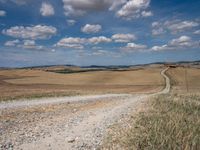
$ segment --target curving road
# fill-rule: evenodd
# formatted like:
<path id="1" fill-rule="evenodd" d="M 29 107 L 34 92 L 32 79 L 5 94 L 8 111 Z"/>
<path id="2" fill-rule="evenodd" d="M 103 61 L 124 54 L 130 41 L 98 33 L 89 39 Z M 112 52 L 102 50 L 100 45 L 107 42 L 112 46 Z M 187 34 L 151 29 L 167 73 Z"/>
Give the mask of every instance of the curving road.
<path id="1" fill-rule="evenodd" d="M 162 70 L 160 74 L 162 75 L 165 80 L 165 86 L 163 90 L 159 92 L 152 94 L 154 95 L 165 94 L 169 93 L 171 88 L 170 79 L 166 74 L 166 71 L 170 70 L 169 69 L 169 67 L 165 68 L 167 69 Z"/>
<path id="2" fill-rule="evenodd" d="M 170 79 L 166 74 L 166 71 L 169 70 L 169 67 L 165 69 L 161 72 L 161 74 L 165 79 L 165 86 L 164 90 L 157 94 L 165 94 L 169 93 L 171 88 Z"/>
<path id="3" fill-rule="evenodd" d="M 96 149 L 101 143 L 103 138 L 106 134 L 108 127 L 117 121 L 135 111 L 143 101 L 144 102 L 152 96 L 169 93 L 170 89 L 170 80 L 166 73 L 169 68 L 165 68 L 161 73 L 165 80 L 165 87 L 162 91 L 152 94 L 142 94 L 138 95 L 124 94 L 113 94 L 89 96 L 66 97 L 60 98 L 48 98 L 29 101 L 21 101 L 5 103 L 0 103 L 0 150 L 10 146 L 16 149 L 32 150 L 37 149 L 57 149 L 61 150 L 76 149 Z"/>

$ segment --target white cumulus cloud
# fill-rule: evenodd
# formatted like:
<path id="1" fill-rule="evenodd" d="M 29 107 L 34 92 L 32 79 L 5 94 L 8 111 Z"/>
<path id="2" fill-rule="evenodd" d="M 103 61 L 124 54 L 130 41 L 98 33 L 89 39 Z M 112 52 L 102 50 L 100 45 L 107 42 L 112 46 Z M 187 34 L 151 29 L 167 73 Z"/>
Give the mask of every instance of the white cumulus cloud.
<path id="1" fill-rule="evenodd" d="M 171 31 L 174 32 L 178 32 L 190 29 L 194 27 L 200 26 L 199 25 L 197 22 L 193 21 L 173 21 L 175 22 L 167 21 L 169 22 L 165 22 L 165 26 Z"/>
<path id="2" fill-rule="evenodd" d="M 66 16 L 81 16 L 86 14 L 89 12 L 91 12 L 96 11 L 94 12 L 103 11 L 111 11 L 115 12 L 118 17 L 121 17 L 129 20 L 135 18 L 141 17 L 141 16 L 145 17 L 152 16 L 152 12 L 148 11 L 149 12 L 145 12 L 144 10 L 149 7 L 150 1 L 151 0 L 63 0 L 65 13 Z"/>
<path id="3" fill-rule="evenodd" d="M 8 46 L 13 46 L 11 47 L 15 46 L 21 42 L 17 39 L 15 40 L 13 40 L 5 42 L 5 44 L 3 45 Z"/>
<path id="4" fill-rule="evenodd" d="M 97 33 L 101 31 L 102 27 L 101 25 L 97 24 L 91 25 L 93 24 L 86 24 L 85 26 L 81 28 L 81 31 L 88 34 L 93 33 Z"/>
<path id="5" fill-rule="evenodd" d="M 155 35 L 159 35 L 167 32 L 168 30 L 171 33 L 176 34 L 176 33 L 185 31 L 190 30 L 194 28 L 199 26 L 199 23 L 195 21 L 183 20 L 184 21 L 178 20 L 169 20 L 171 21 L 159 22 L 153 22 L 152 25 L 152 34 Z"/>
<path id="6" fill-rule="evenodd" d="M 35 44 L 37 43 L 33 40 L 25 40 L 21 41 L 17 39 L 15 40 L 5 42 L 5 44 L 3 45 L 11 47 L 16 47 L 25 49 L 36 50 L 46 50 L 48 49 L 43 46 Z"/>
<path id="7" fill-rule="evenodd" d="M 84 49 L 84 45 L 78 44 L 72 44 L 62 43 L 58 43 L 57 45 L 58 47 L 62 47 L 70 49 Z"/>
<path id="8" fill-rule="evenodd" d="M 153 16 L 153 13 L 150 11 L 142 11 L 142 13 L 141 13 L 143 17 L 148 17 Z"/>
<path id="9" fill-rule="evenodd" d="M 43 46 L 39 45 L 36 44 L 34 40 L 25 40 L 24 39 L 23 44 L 17 46 L 23 48 L 24 49 L 37 50 L 45 50 L 47 49 Z"/>
<path id="10" fill-rule="evenodd" d="M 53 6 L 49 3 L 43 2 L 40 9 L 40 12 L 42 16 L 51 16 L 55 14 Z"/>
<path id="11" fill-rule="evenodd" d="M 176 39 L 171 40 L 169 43 L 170 46 L 179 46 L 177 47 L 184 46 L 192 46 L 193 44 L 193 43 L 190 37 L 188 36 L 182 36 Z"/>
<path id="12" fill-rule="evenodd" d="M 112 37 L 112 38 L 115 42 L 124 43 L 130 42 L 136 39 L 136 36 L 133 34 L 114 34 Z"/>
<path id="13" fill-rule="evenodd" d="M 191 37 L 183 35 L 183 36 L 178 37 L 180 38 L 173 39 L 166 44 L 158 46 L 154 46 L 150 49 L 154 51 L 170 50 L 180 49 L 193 48 L 197 48 L 199 46 L 199 42 L 197 41 L 193 41 Z"/>
<path id="14" fill-rule="evenodd" d="M 154 51 L 159 51 L 171 49 L 166 43 L 165 45 L 158 46 L 154 46 L 150 49 Z"/>
<path id="15" fill-rule="evenodd" d="M 54 46 L 61 47 L 72 49 L 83 49 L 84 47 L 84 45 L 83 44 L 88 41 L 86 40 L 88 39 L 76 37 L 67 37 L 69 38 L 65 38 L 61 39 L 58 43 L 57 41 L 57 44 Z"/>
<path id="16" fill-rule="evenodd" d="M 1 32 L 4 34 L 12 37 L 18 38 L 29 39 L 46 39 L 50 38 L 57 33 L 57 29 L 55 27 L 51 26 L 39 25 L 35 25 L 37 26 L 30 26 L 26 27 L 22 26 L 16 26 L 12 27 L 9 29 L 5 29 Z"/>
<path id="17" fill-rule="evenodd" d="M 104 36 L 101 36 L 97 37 L 93 37 L 88 39 L 88 42 L 92 44 L 106 43 L 112 42 L 112 39 L 108 38 Z"/>
<path id="18" fill-rule="evenodd" d="M 131 43 L 127 43 L 127 45 L 126 46 L 121 48 L 123 50 L 127 52 L 138 51 L 144 50 L 147 49 L 147 46 L 142 44 Z"/>
<path id="19" fill-rule="evenodd" d="M 148 47 L 145 45 L 132 43 L 128 43 L 126 47 L 129 49 L 144 49 Z"/>
<path id="20" fill-rule="evenodd" d="M 86 45 L 90 44 L 95 45 L 101 43 L 108 43 L 112 41 L 112 39 L 102 36 L 98 36 L 100 37 L 83 38 L 77 37 L 70 37 L 64 38 L 57 42 L 54 46 L 58 47 L 62 47 L 74 49 L 83 49 L 85 46 Z"/>
<path id="21" fill-rule="evenodd" d="M 117 11 L 117 16 L 120 17 L 124 18 L 125 19 L 130 20 L 134 18 L 138 18 L 143 14 L 141 14 L 143 10 L 144 10 L 149 7 L 150 3 L 150 0 L 130 0 L 128 1 L 123 5 L 121 9 Z"/>
<path id="22" fill-rule="evenodd" d="M 86 39 L 85 38 L 73 37 L 67 37 L 69 38 L 64 38 L 60 40 L 60 43 L 75 44 L 82 44 L 86 42 Z"/>

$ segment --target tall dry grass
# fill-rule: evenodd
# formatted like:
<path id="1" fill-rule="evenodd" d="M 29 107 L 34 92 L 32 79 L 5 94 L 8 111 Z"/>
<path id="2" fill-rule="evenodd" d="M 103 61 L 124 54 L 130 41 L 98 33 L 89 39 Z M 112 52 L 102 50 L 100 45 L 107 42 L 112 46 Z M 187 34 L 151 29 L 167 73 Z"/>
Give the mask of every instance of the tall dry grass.
<path id="1" fill-rule="evenodd" d="M 165 95 L 159 96 L 154 99 L 150 102 L 150 108 L 147 112 L 142 112 L 135 118 L 129 121 L 132 127 L 125 132 L 121 132 L 121 134 L 114 140 L 118 142 L 117 144 L 120 149 L 158 150 L 200 150 L 200 96 L 196 95 L 188 95 L 190 96 L 182 95 L 172 94 L 170 95 Z M 113 137 L 109 137 L 108 139 L 111 139 L 110 144 L 106 144 L 108 148 L 113 147 L 112 140 Z"/>

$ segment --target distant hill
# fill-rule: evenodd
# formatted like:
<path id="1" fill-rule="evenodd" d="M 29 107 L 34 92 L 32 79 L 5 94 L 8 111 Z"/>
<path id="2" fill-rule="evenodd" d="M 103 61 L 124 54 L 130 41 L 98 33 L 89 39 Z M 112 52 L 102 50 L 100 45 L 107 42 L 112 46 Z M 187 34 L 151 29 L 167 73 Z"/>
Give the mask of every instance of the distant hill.
<path id="1" fill-rule="evenodd" d="M 156 65 L 163 65 L 167 64 L 176 65 L 200 65 L 200 60 L 196 61 L 186 61 L 170 62 L 158 62 L 146 64 L 129 65 L 114 65 L 106 66 L 98 65 L 82 66 L 78 66 L 70 64 L 58 65 L 48 65 L 38 66 L 22 67 L 15 68 L 9 67 L 0 67 L 1 70 L 10 69 L 40 69 L 44 70 L 47 69 L 48 71 L 48 69 L 52 70 L 50 69 L 61 68 L 66 69 L 70 68 L 70 69 L 74 68 L 76 69 L 78 68 L 87 69 L 91 68 L 89 69 L 119 69 L 119 68 L 123 69 L 137 67 L 142 67 Z"/>

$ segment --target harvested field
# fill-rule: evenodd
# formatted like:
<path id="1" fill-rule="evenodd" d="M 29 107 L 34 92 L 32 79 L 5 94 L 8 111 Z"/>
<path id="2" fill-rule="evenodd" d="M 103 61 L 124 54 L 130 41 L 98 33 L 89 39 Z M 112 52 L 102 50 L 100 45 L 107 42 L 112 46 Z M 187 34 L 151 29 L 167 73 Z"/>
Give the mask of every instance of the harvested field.
<path id="1" fill-rule="evenodd" d="M 1 70 L 0 73 L 0 83 L 1 81 L 0 90 L 1 100 L 13 99 L 22 98 L 35 98 L 47 96 L 61 96 L 89 94 L 117 93 L 140 93 L 155 92 L 161 90 L 163 86 L 164 81 L 160 74 L 161 68 L 151 68 L 149 69 L 141 69 L 125 71 L 97 71 L 87 72 L 68 74 L 64 74 L 42 71 L 44 70 L 28 69 L 23 69 Z"/>
<path id="2" fill-rule="evenodd" d="M 169 69 L 168 74 L 170 76 L 174 91 L 175 90 L 177 91 L 175 92 L 180 92 L 195 93 L 200 91 L 200 69 L 196 68 L 187 68 L 179 67 L 177 68 L 173 68 Z"/>

